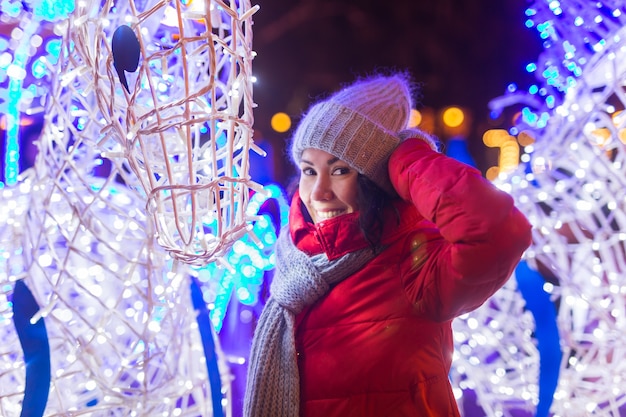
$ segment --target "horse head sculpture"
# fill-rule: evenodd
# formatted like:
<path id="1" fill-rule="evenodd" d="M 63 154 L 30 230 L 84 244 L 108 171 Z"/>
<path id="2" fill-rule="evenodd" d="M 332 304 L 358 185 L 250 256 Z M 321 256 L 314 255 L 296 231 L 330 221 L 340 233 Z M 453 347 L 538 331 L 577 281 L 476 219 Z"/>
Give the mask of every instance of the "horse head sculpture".
<path id="1" fill-rule="evenodd" d="M 193 2 L 108 2 L 78 2 L 74 13 L 66 23 L 60 83 L 63 87 L 48 116 L 47 134 L 58 135 L 61 131 L 67 141 L 78 142 L 98 150 L 135 178 L 123 177 L 127 184 L 145 193 L 147 210 L 154 219 L 159 243 L 176 258 L 199 265 L 218 260 L 236 239 L 247 231 L 248 220 L 244 214 L 250 187 L 261 190 L 250 178 L 248 158 L 251 149 L 261 152 L 252 140 L 252 83 L 251 64 L 254 54 L 251 48 L 252 34 L 250 17 L 256 10 L 243 1 L 226 4 L 220 1 L 203 2 L 198 6 Z M 82 118 L 86 124 L 83 128 L 68 129 L 67 111 L 70 107 L 75 119 Z"/>
<path id="2" fill-rule="evenodd" d="M 149 0 L 120 2 L 76 1 L 74 12 L 54 27 L 61 40 L 61 50 L 45 106 L 44 125 L 34 169 L 26 171 L 17 186 L 3 191 L 2 253 L 0 271 L 3 307 L 0 311 L 0 335 L 5 351 L 0 366 L 0 415 L 52 415 L 69 411 L 97 415 L 147 415 L 218 416 L 231 407 L 228 370 L 211 334 L 203 331 L 199 318 L 206 313 L 205 299 L 192 305 L 189 280 L 196 272 L 190 267 L 218 261 L 250 227 L 246 210 L 250 189 L 262 190 L 248 174 L 248 153 L 256 148 L 252 140 L 252 15 L 256 10 L 246 0 L 190 2 Z"/>

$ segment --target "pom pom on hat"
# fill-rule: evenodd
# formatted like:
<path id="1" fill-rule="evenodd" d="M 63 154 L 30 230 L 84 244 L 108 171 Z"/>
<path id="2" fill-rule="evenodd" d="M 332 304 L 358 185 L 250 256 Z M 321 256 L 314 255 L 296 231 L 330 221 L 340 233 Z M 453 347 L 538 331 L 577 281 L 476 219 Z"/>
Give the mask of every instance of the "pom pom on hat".
<path id="1" fill-rule="evenodd" d="M 291 153 L 294 164 L 299 164 L 303 151 L 307 148 L 313 148 L 325 151 L 348 163 L 360 173 L 367 177 L 392 196 L 396 194 L 388 176 L 388 159 L 401 140 L 397 133 L 407 127 L 412 106 L 411 83 L 403 73 L 389 76 L 376 76 L 359 80 L 334 94 L 327 99 L 312 106 L 300 123 L 292 139 Z"/>

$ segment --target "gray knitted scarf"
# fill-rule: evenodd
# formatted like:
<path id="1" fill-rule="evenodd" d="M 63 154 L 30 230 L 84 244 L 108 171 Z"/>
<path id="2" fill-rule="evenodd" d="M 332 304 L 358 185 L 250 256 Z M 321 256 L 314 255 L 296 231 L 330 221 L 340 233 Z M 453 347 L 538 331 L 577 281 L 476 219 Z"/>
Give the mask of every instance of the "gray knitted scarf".
<path id="1" fill-rule="evenodd" d="M 299 375 L 296 354 L 294 332 L 295 316 L 307 306 L 312 304 L 326 294 L 332 285 L 337 283 L 356 272 L 375 256 L 375 252 L 368 248 L 347 254 L 330 262 L 324 253 L 310 257 L 296 248 L 293 243 L 288 229 L 284 228 L 281 232 L 276 245 L 276 270 L 270 289 L 270 297 L 262 312 L 253 337 L 249 363 L 244 408 L 244 417 L 299 417 L 300 397 Z"/>

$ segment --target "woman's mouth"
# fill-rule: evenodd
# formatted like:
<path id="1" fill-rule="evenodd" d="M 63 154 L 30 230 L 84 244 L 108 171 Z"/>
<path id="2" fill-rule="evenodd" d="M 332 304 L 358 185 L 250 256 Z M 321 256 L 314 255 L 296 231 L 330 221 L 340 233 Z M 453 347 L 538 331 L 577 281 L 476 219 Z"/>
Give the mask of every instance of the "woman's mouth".
<path id="1" fill-rule="evenodd" d="M 344 213 L 346 211 L 344 210 L 329 210 L 325 211 L 316 211 L 317 217 L 320 220 L 327 220 L 331 218 L 336 217 Z"/>

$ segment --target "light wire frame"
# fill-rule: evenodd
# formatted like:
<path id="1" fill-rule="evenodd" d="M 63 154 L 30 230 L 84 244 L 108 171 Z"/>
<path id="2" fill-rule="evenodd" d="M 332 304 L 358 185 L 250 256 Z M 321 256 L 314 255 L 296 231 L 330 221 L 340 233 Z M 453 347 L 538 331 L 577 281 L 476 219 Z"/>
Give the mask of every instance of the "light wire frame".
<path id="1" fill-rule="evenodd" d="M 103 156 L 114 159 L 122 156 L 137 177 L 147 197 L 146 209 L 154 218 L 158 242 L 175 257 L 191 264 L 200 265 L 219 260 L 237 239 L 249 230 L 249 219 L 244 215 L 251 189 L 262 192 L 262 187 L 251 180 L 249 173 L 249 151 L 264 152 L 253 143 L 253 112 L 251 63 L 253 59 L 251 17 L 256 10 L 245 1 L 226 3 L 219 1 L 204 2 L 201 8 L 179 2 L 159 2 L 140 12 L 135 2 L 129 1 L 125 19 L 137 37 L 140 49 L 139 66 L 135 74 L 127 72 L 130 87 L 127 92 L 121 84 L 116 70 L 110 41 L 113 28 L 107 28 L 106 16 L 99 16 L 96 39 L 89 39 L 88 32 L 72 28 L 68 29 L 77 52 L 90 41 L 96 41 L 96 53 L 90 67 L 98 69 L 91 73 L 99 111 L 103 118 L 99 146 L 105 148 Z M 103 9 L 122 6 L 107 3 Z"/>

